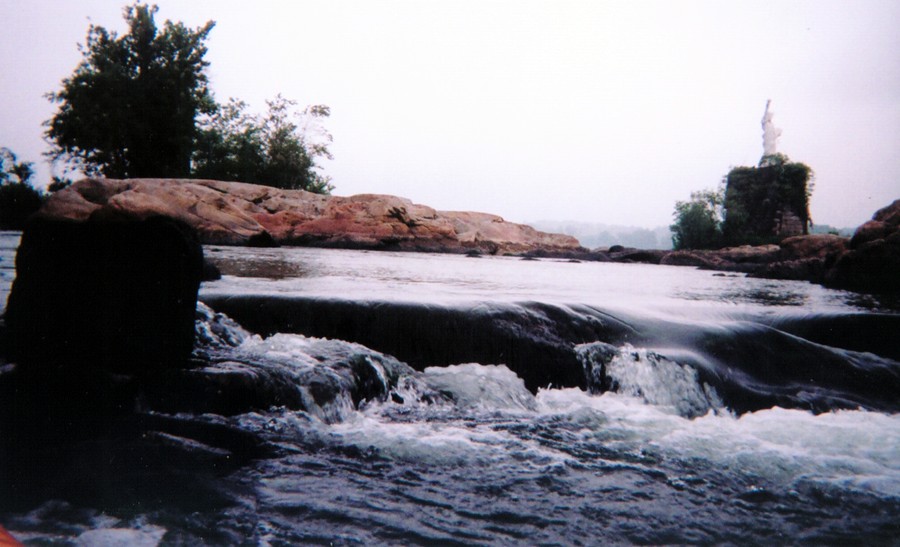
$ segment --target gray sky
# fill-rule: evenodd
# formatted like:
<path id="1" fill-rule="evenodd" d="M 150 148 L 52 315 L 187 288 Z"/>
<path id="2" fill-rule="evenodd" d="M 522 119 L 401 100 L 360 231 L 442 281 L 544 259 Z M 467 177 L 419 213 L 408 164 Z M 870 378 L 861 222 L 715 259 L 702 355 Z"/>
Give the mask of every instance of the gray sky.
<path id="1" fill-rule="evenodd" d="M 196 28 L 211 19 L 218 22 L 208 41 L 211 85 L 217 99 L 242 98 L 258 111 L 277 92 L 304 104 L 325 103 L 333 109 L 326 126 L 334 137 L 334 160 L 324 162 L 339 195 L 388 192 L 437 208 L 493 212 L 513 221 L 574 220 L 653 227 L 671 223 L 674 201 L 687 199 L 692 190 L 715 187 L 732 166 L 757 164 L 762 151 L 761 120 L 767 99 L 771 99 L 775 125 L 783 131 L 777 150 L 814 168 L 816 179 L 811 205 L 814 222 L 854 227 L 900 196 L 900 1 L 559 1 L 295 1 L 159 0 L 158 23 L 171 18 Z M 121 0 L 0 0 L 0 145 L 12 148 L 22 159 L 38 163 L 42 184 L 48 179 L 41 125 L 55 110 L 42 96 L 57 89 L 81 59 L 75 44 L 83 42 L 89 22 L 123 31 Z"/>

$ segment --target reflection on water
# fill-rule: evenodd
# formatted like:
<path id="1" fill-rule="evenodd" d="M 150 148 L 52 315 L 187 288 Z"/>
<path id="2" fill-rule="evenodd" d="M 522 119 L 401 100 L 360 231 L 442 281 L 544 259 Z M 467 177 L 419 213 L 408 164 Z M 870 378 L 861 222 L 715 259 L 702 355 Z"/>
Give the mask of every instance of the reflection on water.
<path id="1" fill-rule="evenodd" d="M 717 310 L 727 315 L 751 309 L 765 314 L 796 311 L 820 313 L 895 309 L 872 297 L 829 289 L 808 282 L 751 278 L 741 274 L 704 271 L 688 267 L 544 260 L 523 261 L 513 257 L 482 257 L 477 260 L 460 255 L 297 248 L 258 249 L 234 247 L 207 247 L 207 255 L 223 271 L 224 279 L 203 285 L 204 294 L 289 294 L 338 299 L 404 301 L 426 303 L 514 302 L 536 301 L 558 304 L 583 304 L 623 310 L 656 310 L 663 313 L 685 316 Z"/>
<path id="2" fill-rule="evenodd" d="M 273 280 L 291 278 L 302 278 L 309 277 L 311 273 L 307 265 L 297 261 L 292 261 L 283 256 L 277 256 L 271 253 L 264 255 L 257 255 L 244 258 L 221 256 L 217 256 L 215 250 L 207 256 L 219 269 L 223 275 L 228 275 L 243 278 L 261 278 Z"/>
<path id="3" fill-rule="evenodd" d="M 676 292 L 676 297 L 687 300 L 704 301 L 712 299 L 724 302 L 729 302 L 768 306 L 781 306 L 794 307 L 807 305 L 809 301 L 809 295 L 791 287 L 767 284 L 760 286 L 737 286 L 720 292 L 716 295 L 712 295 L 707 291 L 680 290 Z"/>
<path id="4" fill-rule="evenodd" d="M 802 308 L 806 311 L 895 311 L 900 309 L 900 300 L 828 289 L 808 282 L 755 279 L 742 274 L 709 272 L 686 267 L 542 260 L 526 261 L 511 257 L 483 257 L 477 260 L 458 255 L 337 250 L 306 248 L 258 248 L 206 246 L 205 254 L 221 271 L 225 280 L 204 284 L 204 292 L 267 293 L 301 293 L 307 295 L 353 299 L 388 299 L 443 302 L 474 301 L 540 301 L 566 304 L 577 303 L 628 308 L 635 306 L 684 311 L 685 305 L 725 307 L 740 305 L 773 310 Z M 0 307 L 5 304 L 15 274 L 14 261 L 20 232 L 0 232 Z"/>
<path id="5" fill-rule="evenodd" d="M 845 301 L 848 305 L 858 307 L 862 309 L 874 311 L 900 311 L 900 295 L 873 295 L 865 294 L 847 293 Z"/>

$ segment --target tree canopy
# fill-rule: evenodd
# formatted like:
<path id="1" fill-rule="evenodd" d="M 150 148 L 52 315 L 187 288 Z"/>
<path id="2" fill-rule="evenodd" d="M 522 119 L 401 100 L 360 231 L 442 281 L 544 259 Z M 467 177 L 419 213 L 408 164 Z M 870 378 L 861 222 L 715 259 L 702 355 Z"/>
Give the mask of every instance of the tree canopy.
<path id="1" fill-rule="evenodd" d="M 723 198 L 722 191 L 705 190 L 698 192 L 692 192 L 690 201 L 677 201 L 675 208 L 675 223 L 669 227 L 673 235 L 673 246 L 675 250 L 690 249 L 707 249 L 720 247 L 722 242 L 721 217 Z"/>
<path id="2" fill-rule="evenodd" d="M 795 215 L 802 225 L 802 233 L 807 233 L 810 221 L 809 200 L 812 190 L 812 169 L 803 163 L 791 162 L 785 154 L 763 156 L 758 167 L 737 167 L 732 169 L 725 178 L 723 234 L 728 244 L 757 244 L 777 242 L 779 235 L 775 225 L 780 214 L 789 213 Z"/>
<path id="3" fill-rule="evenodd" d="M 15 154 L 8 148 L 4 147 L 0 149 L 0 184 L 29 184 L 34 174 L 33 162 L 20 162 Z"/>
<path id="4" fill-rule="evenodd" d="M 719 191 L 692 192 L 690 201 L 676 203 L 674 215 L 677 221 L 670 227 L 673 234 L 673 244 L 676 249 L 696 248 L 700 249 L 734 245 L 776 243 L 784 236 L 779 229 L 779 223 L 787 215 L 794 215 L 802 233 L 806 233 L 810 222 L 809 201 L 812 190 L 812 169 L 805 164 L 792 162 L 783 154 L 763 156 L 758 167 L 735 167 L 725 176 Z"/>
<path id="5" fill-rule="evenodd" d="M 122 35 L 93 24 L 89 27 L 86 44 L 79 46 L 84 57 L 72 76 L 63 81 L 61 90 L 48 96 L 60 108 L 48 123 L 47 136 L 54 146 L 52 157 L 68 159 L 87 173 L 117 178 L 138 177 L 184 177 L 190 174 L 190 161 L 196 133 L 195 121 L 199 113 L 211 111 L 214 107 L 205 70 L 209 63 L 204 58 L 207 51 L 205 43 L 214 25 L 211 21 L 196 29 L 189 29 L 181 23 L 166 22 L 160 30 L 153 19 L 158 7 L 136 4 L 123 9 L 129 31 Z"/>
<path id="6" fill-rule="evenodd" d="M 332 139 L 330 134 L 321 127 L 320 120 L 330 115 L 330 108 L 324 105 L 312 105 L 300 112 L 295 111 L 296 103 L 279 95 L 274 99 L 267 101 L 268 113 L 263 117 L 247 114 L 247 104 L 234 98 L 201 121 L 198 141 L 193 158 L 195 177 L 231 181 L 257 182 L 285 189 L 299 189 L 328 194 L 333 188 L 328 177 L 320 173 L 315 161 L 319 157 L 332 158 L 328 148 Z"/>
<path id="7" fill-rule="evenodd" d="M 6 229 L 21 230 L 24 226 L 26 219 L 40 208 L 42 201 L 41 193 L 31 186 L 34 171 L 32 162 L 20 162 L 11 150 L 5 147 L 0 149 L 0 229 Z"/>
<path id="8" fill-rule="evenodd" d="M 319 123 L 331 113 L 326 105 L 314 105 L 296 113 L 296 103 L 279 95 L 268 103 L 268 112 L 263 116 L 248 115 L 246 102 L 233 99 L 224 104 L 217 104 L 207 82 L 206 42 L 215 22 L 194 29 L 167 20 L 161 28 L 154 22 L 158 7 L 137 3 L 123 10 L 128 29 L 123 35 L 91 24 L 85 45 L 79 47 L 84 57 L 71 76 L 62 82 L 62 89 L 47 96 L 60 107 L 47 124 L 46 136 L 53 146 L 49 156 L 91 176 L 100 175 L 113 178 L 159 177 L 168 178 L 209 178 L 248 182 L 327 193 L 333 188 L 316 163 L 317 158 L 331 158 L 328 148 L 332 138 Z"/>

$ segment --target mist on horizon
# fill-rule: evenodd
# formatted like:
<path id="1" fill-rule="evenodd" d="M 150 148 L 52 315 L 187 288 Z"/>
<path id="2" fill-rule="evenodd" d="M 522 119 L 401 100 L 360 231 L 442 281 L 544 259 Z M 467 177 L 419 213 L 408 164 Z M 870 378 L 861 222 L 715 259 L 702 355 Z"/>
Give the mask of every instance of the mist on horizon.
<path id="1" fill-rule="evenodd" d="M 244 2 L 171 0 L 160 4 L 158 23 L 170 18 L 193 28 L 215 19 L 208 44 L 209 78 L 217 100 L 240 97 L 258 112 L 278 93 L 302 104 L 329 104 L 334 160 L 323 163 L 339 194 L 376 193 L 399 195 L 440 210 L 490 211 L 516 223 L 547 219 L 654 228 L 671 224 L 675 201 L 688 199 L 691 191 L 715 187 L 733 166 L 756 165 L 764 152 L 760 121 L 771 98 L 778 151 L 813 168 L 816 174 L 810 209 L 814 222 L 839 227 L 857 226 L 900 195 L 900 158 L 894 150 L 900 139 L 900 37 L 893 26 L 900 17 L 900 4 L 891 1 L 835 2 L 569 2 L 315 2 L 299 4 L 264 2 L 248 11 Z M 0 2 L 0 16 L 6 31 L 0 41 L 0 66 L 7 77 L 0 80 L 0 143 L 37 167 L 39 184 L 46 185 L 53 172 L 44 161 L 43 124 L 55 110 L 44 97 L 75 69 L 89 23 L 122 31 L 121 4 L 102 0 L 68 3 L 40 0 L 28 3 Z"/>

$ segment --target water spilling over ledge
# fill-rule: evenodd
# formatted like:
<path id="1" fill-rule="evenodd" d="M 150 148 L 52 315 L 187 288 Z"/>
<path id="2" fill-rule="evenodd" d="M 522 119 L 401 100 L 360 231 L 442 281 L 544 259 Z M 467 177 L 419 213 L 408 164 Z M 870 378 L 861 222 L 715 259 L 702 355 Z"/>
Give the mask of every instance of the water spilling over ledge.
<path id="1" fill-rule="evenodd" d="M 19 459 L 0 458 L 0 466 L 16 465 L 0 497 L 0 523 L 22 540 L 100 542 L 126 538 L 133 542 L 442 544 L 577 543 L 776 543 L 893 542 L 900 512 L 900 421 L 898 417 L 898 314 L 853 295 L 803 283 L 725 277 L 685 268 L 304 249 L 206 248 L 223 270 L 223 279 L 202 285 L 195 324 L 195 344 L 187 366 L 136 378 L 118 375 L 105 384 L 60 382 L 27 404 L 36 411 L 53 406 L 67 391 L 91 386 L 97 402 L 121 393 L 139 412 L 99 423 L 103 404 L 92 414 L 57 412 L 54 427 L 16 433 L 17 439 L 37 439 Z M 79 425 L 95 424 L 90 434 L 78 435 Z"/>

